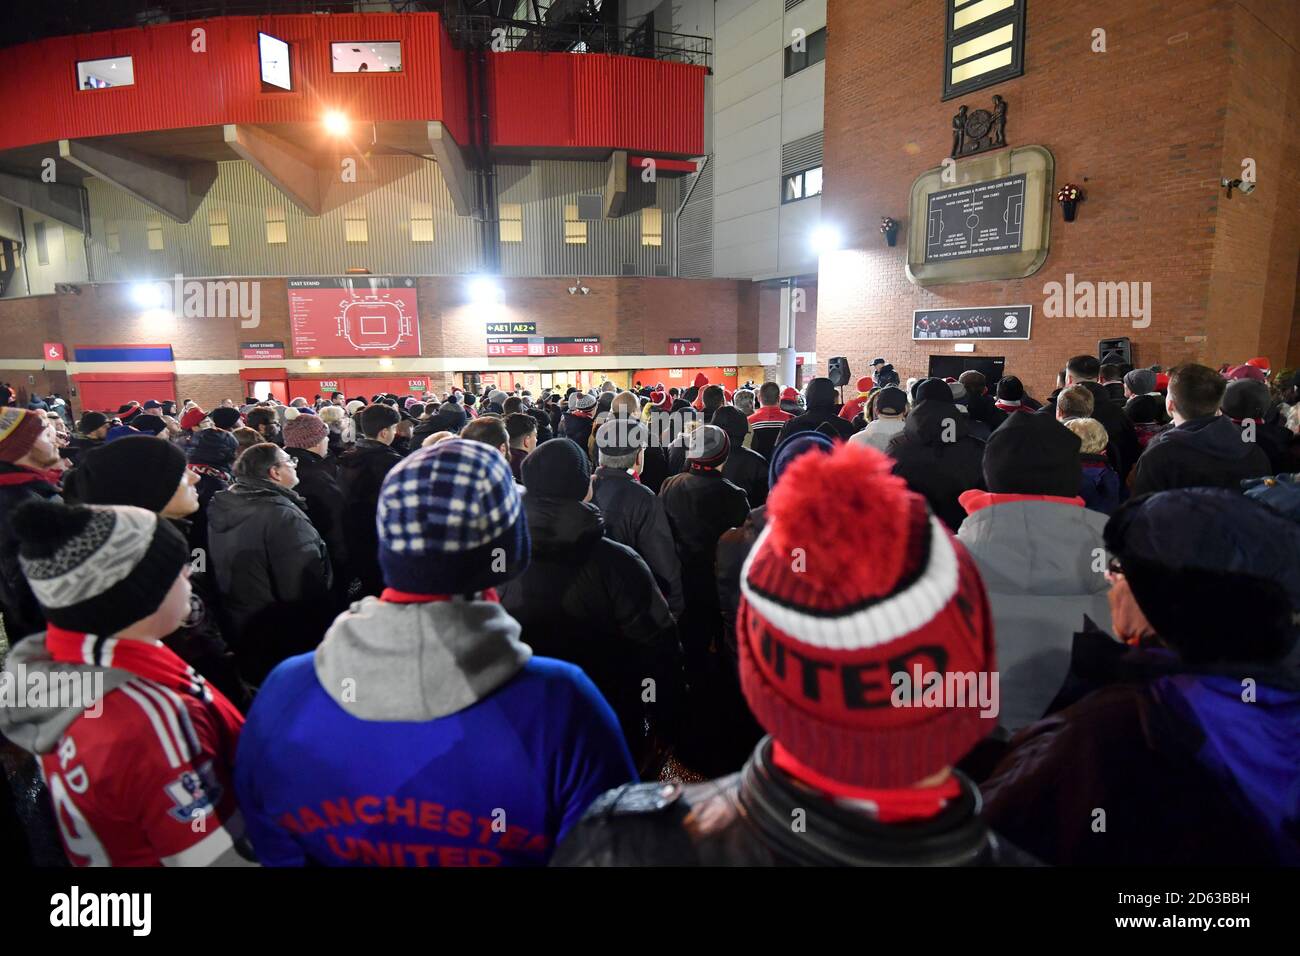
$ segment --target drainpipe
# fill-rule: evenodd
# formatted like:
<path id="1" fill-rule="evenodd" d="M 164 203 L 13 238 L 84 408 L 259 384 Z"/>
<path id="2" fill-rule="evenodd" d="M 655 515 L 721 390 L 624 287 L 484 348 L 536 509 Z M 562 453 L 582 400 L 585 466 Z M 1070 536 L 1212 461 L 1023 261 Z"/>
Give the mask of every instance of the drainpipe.
<path id="1" fill-rule="evenodd" d="M 708 162 L 710 157 L 705 155 L 696 176 L 689 187 L 686 195 L 675 212 L 674 219 L 672 266 L 672 273 L 674 277 L 679 277 L 679 251 L 680 235 L 679 222 L 680 216 L 689 202 Z"/>

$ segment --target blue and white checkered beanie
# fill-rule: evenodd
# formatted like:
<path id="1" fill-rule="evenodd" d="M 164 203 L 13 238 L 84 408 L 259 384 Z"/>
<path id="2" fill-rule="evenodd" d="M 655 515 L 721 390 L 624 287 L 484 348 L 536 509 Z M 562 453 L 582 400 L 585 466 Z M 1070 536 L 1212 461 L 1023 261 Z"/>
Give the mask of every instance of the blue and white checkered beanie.
<path id="1" fill-rule="evenodd" d="M 379 560 L 387 587 L 418 594 L 466 594 L 497 586 L 521 573 L 527 567 L 531 546 L 521 501 L 508 464 L 498 451 L 480 442 L 450 439 L 411 454 L 388 473 L 380 491 L 376 521 L 379 539 Z"/>

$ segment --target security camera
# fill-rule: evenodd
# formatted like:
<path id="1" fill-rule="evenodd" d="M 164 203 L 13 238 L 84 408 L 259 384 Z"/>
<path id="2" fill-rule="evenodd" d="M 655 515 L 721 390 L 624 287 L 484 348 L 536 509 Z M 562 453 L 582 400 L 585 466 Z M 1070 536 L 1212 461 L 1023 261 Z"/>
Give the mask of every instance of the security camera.
<path id="1" fill-rule="evenodd" d="M 1233 190 L 1236 189 L 1244 195 L 1249 195 L 1256 187 L 1255 181 L 1245 181 L 1239 178 L 1230 179 L 1222 178 L 1220 186 L 1226 189 L 1226 198 L 1231 199 Z"/>

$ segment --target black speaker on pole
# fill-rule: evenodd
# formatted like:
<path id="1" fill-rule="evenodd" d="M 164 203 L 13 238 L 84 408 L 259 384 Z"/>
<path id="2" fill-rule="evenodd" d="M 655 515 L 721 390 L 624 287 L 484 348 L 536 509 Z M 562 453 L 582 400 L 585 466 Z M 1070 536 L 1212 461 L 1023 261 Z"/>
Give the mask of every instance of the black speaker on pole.
<path id="1" fill-rule="evenodd" d="M 1113 352 L 1121 356 L 1120 364 L 1133 364 L 1133 352 L 1130 338 L 1126 337 L 1099 340 L 1098 346 L 1098 360 L 1105 364 L 1107 355 Z"/>
<path id="2" fill-rule="evenodd" d="M 828 367 L 828 377 L 836 387 L 844 387 L 850 380 L 850 369 L 847 358 L 843 356 L 829 358 Z"/>

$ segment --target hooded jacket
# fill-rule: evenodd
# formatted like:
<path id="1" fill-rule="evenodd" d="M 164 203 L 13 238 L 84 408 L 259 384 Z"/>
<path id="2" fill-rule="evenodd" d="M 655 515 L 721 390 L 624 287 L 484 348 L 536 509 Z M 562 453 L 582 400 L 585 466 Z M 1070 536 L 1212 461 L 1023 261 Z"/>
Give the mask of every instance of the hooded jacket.
<path id="1" fill-rule="evenodd" d="M 587 453 L 588 445 L 594 426 L 593 409 L 583 411 L 564 411 L 557 433 L 558 436 L 568 438 L 574 441 Z"/>
<path id="2" fill-rule="evenodd" d="M 1118 476 L 1104 454 L 1080 454 L 1081 476 L 1080 495 L 1083 499 L 1087 508 L 1105 515 L 1111 515 L 1123 500 L 1125 490 L 1120 484 Z"/>
<path id="3" fill-rule="evenodd" d="M 347 544 L 351 577 L 361 579 L 361 596 L 378 594 L 384 586 L 378 560 L 378 536 L 376 525 L 379 491 L 388 472 L 401 460 L 401 456 L 383 443 L 369 439 L 359 439 L 352 449 L 339 457 L 338 483 L 346 505 L 344 520 L 344 534 Z"/>
<path id="4" fill-rule="evenodd" d="M 592 503 L 598 507 L 605 522 L 605 534 L 612 539 L 631 548 L 639 554 L 652 571 L 671 612 L 675 618 L 680 616 L 684 606 L 682 594 L 681 569 L 672 534 L 662 503 L 651 489 L 624 470 L 601 466 L 595 471 Z"/>
<path id="5" fill-rule="evenodd" d="M 646 716 L 667 734 L 673 723 L 681 665 L 681 654 L 674 620 L 648 566 L 632 548 L 606 537 L 601 511 L 591 503 L 529 494 L 523 497 L 532 545 L 531 559 L 525 572 L 498 588 L 504 608 L 521 624 L 523 640 L 538 653 L 573 663 L 583 670 L 613 707 L 635 756 L 640 754 Z M 653 706 L 642 703 L 643 679 L 652 677 L 657 689 Z"/>
<path id="6" fill-rule="evenodd" d="M 1103 533 L 1107 516 L 1083 507 L 1082 500 L 1046 496 L 1004 495 L 971 490 L 961 494 L 960 503 L 969 512 L 957 536 L 976 562 L 988 593 L 994 621 L 996 659 L 999 665 L 1000 725 L 1014 732 L 1040 718 L 1059 692 L 1069 670 L 1072 641 L 1085 615 L 1105 629 L 1110 627 L 1109 584 L 1096 562 L 1106 554 Z"/>
<path id="7" fill-rule="evenodd" d="M 30 499 L 61 499 L 59 488 L 49 480 L 52 476 L 5 462 L 0 462 L 0 609 L 3 613 L 5 628 L 12 644 L 24 636 L 44 629 L 45 619 L 18 562 L 18 542 L 12 528 L 11 517 L 14 511 Z"/>
<path id="8" fill-rule="evenodd" d="M 224 633 L 246 680 L 257 685 L 279 660 L 317 646 L 333 614 L 330 596 L 332 577 L 326 546 L 306 515 L 302 497 L 266 479 L 237 478 L 231 488 L 214 496 L 209 509 L 210 568 L 219 591 Z"/>
<path id="9" fill-rule="evenodd" d="M 813 431 L 824 423 L 829 423 L 840 439 L 847 440 L 855 432 L 851 422 L 839 417 L 836 411 L 838 396 L 835 388 L 828 379 L 818 377 L 810 382 L 806 391 L 807 411 L 788 421 L 783 425 L 775 444 L 778 445 L 792 434 L 803 431 Z"/>
<path id="10" fill-rule="evenodd" d="M 730 406 L 724 406 L 715 413 L 713 423 L 724 429 L 730 440 L 730 451 L 722 470 L 722 476 L 745 491 L 751 509 L 765 504 L 768 492 L 768 461 L 764 456 L 743 446 L 744 439 L 749 433 L 748 421 L 740 411 Z"/>
<path id="11" fill-rule="evenodd" d="M 905 824 L 885 824 L 838 805 L 800 785 L 771 761 L 772 738 L 764 738 L 740 772 L 718 780 L 684 786 L 680 783 L 629 785 L 602 795 L 592 806 L 552 859 L 552 866 L 936 866 L 1032 865 L 1037 862 L 991 831 L 980 818 L 980 794 L 970 780 L 957 773 L 961 794 L 933 819 Z M 804 818 L 807 830 L 792 829 L 791 820 Z"/>
<path id="12" fill-rule="evenodd" d="M 1133 495 L 1178 488 L 1203 486 L 1239 489 L 1242 480 L 1269 475 L 1271 471 L 1268 456 L 1256 442 L 1243 441 L 1241 429 L 1225 416 L 1216 415 L 1190 420 L 1153 438 L 1139 460 L 1132 485 Z"/>
<path id="13" fill-rule="evenodd" d="M 402 603 L 366 598 L 338 618 L 315 653 L 288 659 L 268 677 L 245 724 L 236 769 L 236 790 L 258 857 L 265 865 L 438 866 L 543 865 L 589 803 L 603 790 L 636 777 L 612 711 L 588 678 L 574 665 L 537 656 L 519 640 L 520 625 L 495 601 L 454 599 Z"/>
<path id="14" fill-rule="evenodd" d="M 964 491 L 986 487 L 982 466 L 985 443 L 969 434 L 969 419 L 951 402 L 932 399 L 919 402 L 906 419 L 902 433 L 891 440 L 887 453 L 895 459 L 894 473 L 904 478 L 911 489 L 925 497 L 932 511 L 954 532 L 961 526 L 966 514 L 958 499 Z"/>

